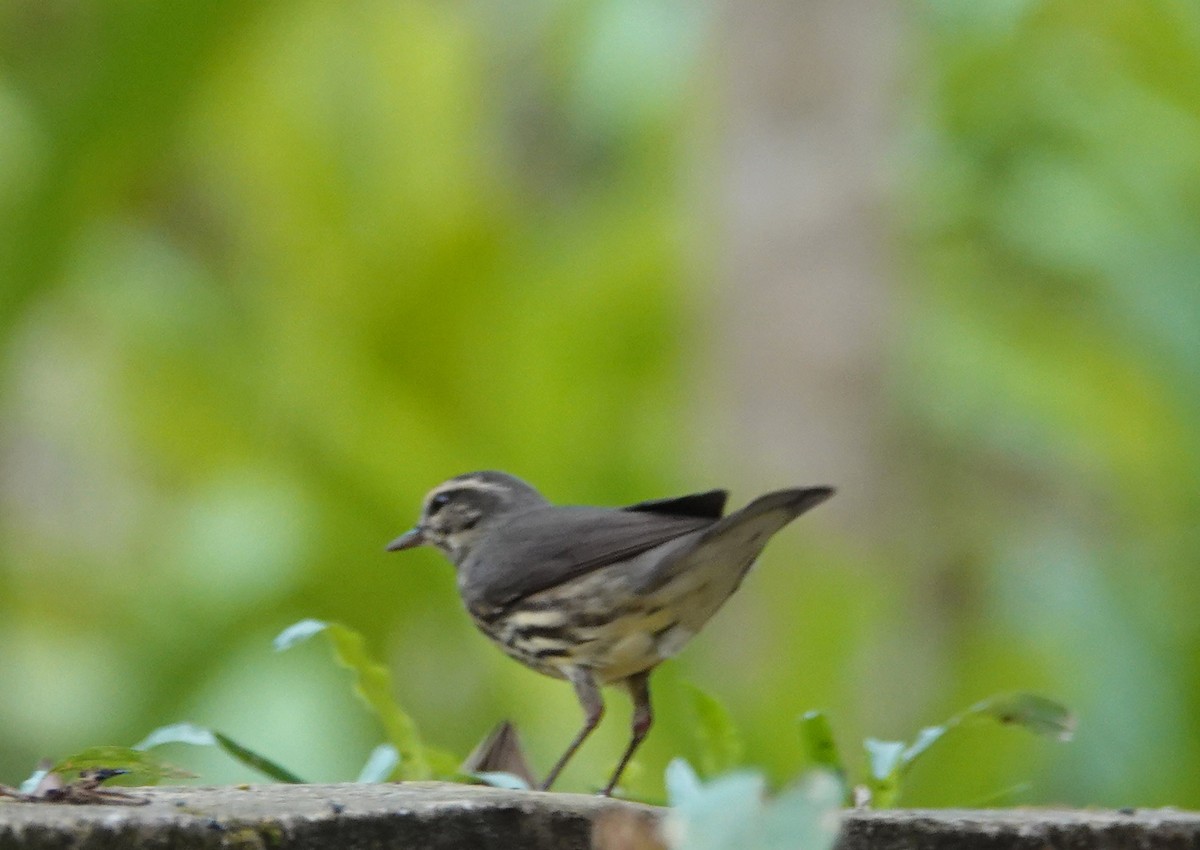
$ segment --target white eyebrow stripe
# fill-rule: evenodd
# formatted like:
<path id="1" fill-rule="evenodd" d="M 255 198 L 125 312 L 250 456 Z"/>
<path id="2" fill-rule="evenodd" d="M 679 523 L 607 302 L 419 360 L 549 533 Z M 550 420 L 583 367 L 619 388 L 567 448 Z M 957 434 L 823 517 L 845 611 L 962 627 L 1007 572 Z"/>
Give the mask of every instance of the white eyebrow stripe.
<path id="1" fill-rule="evenodd" d="M 476 478 L 464 478 L 451 480 L 439 485 L 429 492 L 426 497 L 426 502 L 441 493 L 462 490 L 478 490 L 496 492 L 508 492 L 511 488 L 501 484 L 497 484 Z"/>
<path id="2" fill-rule="evenodd" d="M 495 491 L 507 491 L 512 489 L 511 485 L 507 483 L 503 483 L 491 482 L 476 476 L 471 476 L 466 478 L 454 479 L 460 484 L 468 484 L 477 488 Z"/>

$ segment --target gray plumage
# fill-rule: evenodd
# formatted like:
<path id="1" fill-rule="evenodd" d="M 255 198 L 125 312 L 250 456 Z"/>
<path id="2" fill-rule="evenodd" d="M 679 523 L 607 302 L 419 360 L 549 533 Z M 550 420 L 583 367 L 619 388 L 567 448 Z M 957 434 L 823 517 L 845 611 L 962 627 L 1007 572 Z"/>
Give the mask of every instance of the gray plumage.
<path id="1" fill-rule="evenodd" d="M 456 565 L 458 590 L 475 624 L 509 655 L 542 673 L 572 681 L 586 714 L 585 725 L 542 785 L 547 788 L 604 712 L 598 686 L 616 682 L 628 688 L 635 702 L 633 738 L 604 793 L 609 793 L 651 723 L 647 676 L 656 665 L 679 650 L 731 596 L 772 535 L 796 517 L 833 495 L 829 487 L 795 488 L 767 494 L 728 516 L 722 516 L 727 495 L 723 490 L 642 502 L 621 508 L 551 505 L 532 486 L 503 472 L 477 472 L 453 478 L 428 493 L 418 526 L 388 545 L 392 551 L 429 543 L 439 549 Z"/>

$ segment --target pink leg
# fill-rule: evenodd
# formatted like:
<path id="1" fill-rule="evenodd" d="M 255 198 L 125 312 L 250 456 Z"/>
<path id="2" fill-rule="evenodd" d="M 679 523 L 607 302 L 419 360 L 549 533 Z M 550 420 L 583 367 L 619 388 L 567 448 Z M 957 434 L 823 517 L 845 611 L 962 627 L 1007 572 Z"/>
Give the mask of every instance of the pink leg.
<path id="1" fill-rule="evenodd" d="M 588 736 L 598 725 L 604 713 L 604 706 L 601 694 L 590 671 L 580 668 L 575 668 L 570 675 L 570 680 L 574 686 L 579 701 L 585 715 L 584 725 L 577 734 L 540 786 L 540 790 L 544 791 L 549 789 L 567 763 Z"/>
<path id="2" fill-rule="evenodd" d="M 631 726 L 631 739 L 619 763 L 602 794 L 606 796 L 610 796 L 626 766 L 650 729 L 653 721 L 653 717 L 648 685 L 650 671 L 648 670 L 625 679 L 625 684 L 632 698 L 634 707 Z"/>

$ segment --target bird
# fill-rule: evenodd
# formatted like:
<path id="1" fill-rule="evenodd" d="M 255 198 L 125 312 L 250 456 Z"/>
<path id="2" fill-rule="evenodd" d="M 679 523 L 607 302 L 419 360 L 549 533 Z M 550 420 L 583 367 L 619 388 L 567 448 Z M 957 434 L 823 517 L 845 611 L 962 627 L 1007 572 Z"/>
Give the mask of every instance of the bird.
<path id="1" fill-rule="evenodd" d="M 654 721 L 648 679 L 655 666 L 678 653 L 737 589 L 770 538 L 792 520 L 834 495 L 831 486 L 799 487 L 766 493 L 732 514 L 724 515 L 728 492 L 720 489 L 614 507 L 554 505 L 521 478 L 499 471 L 476 471 L 453 477 L 427 492 L 417 524 L 385 546 L 389 552 L 431 545 L 455 565 L 457 590 L 474 625 L 510 657 L 543 674 L 571 682 L 583 713 L 585 722 L 538 788 L 548 791 L 571 758 L 602 719 L 605 708 L 601 687 L 617 684 L 629 693 L 633 704 L 630 740 L 602 793 L 609 797 Z"/>

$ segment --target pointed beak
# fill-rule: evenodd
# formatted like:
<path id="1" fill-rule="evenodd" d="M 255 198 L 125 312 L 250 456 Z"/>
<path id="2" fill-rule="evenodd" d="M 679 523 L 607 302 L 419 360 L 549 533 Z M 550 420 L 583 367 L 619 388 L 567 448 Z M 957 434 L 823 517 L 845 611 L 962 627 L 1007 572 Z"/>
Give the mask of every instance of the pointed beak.
<path id="1" fill-rule="evenodd" d="M 420 526 L 416 526 L 389 543 L 386 547 L 388 552 L 405 550 L 419 546 L 426 543 L 423 532 Z"/>

